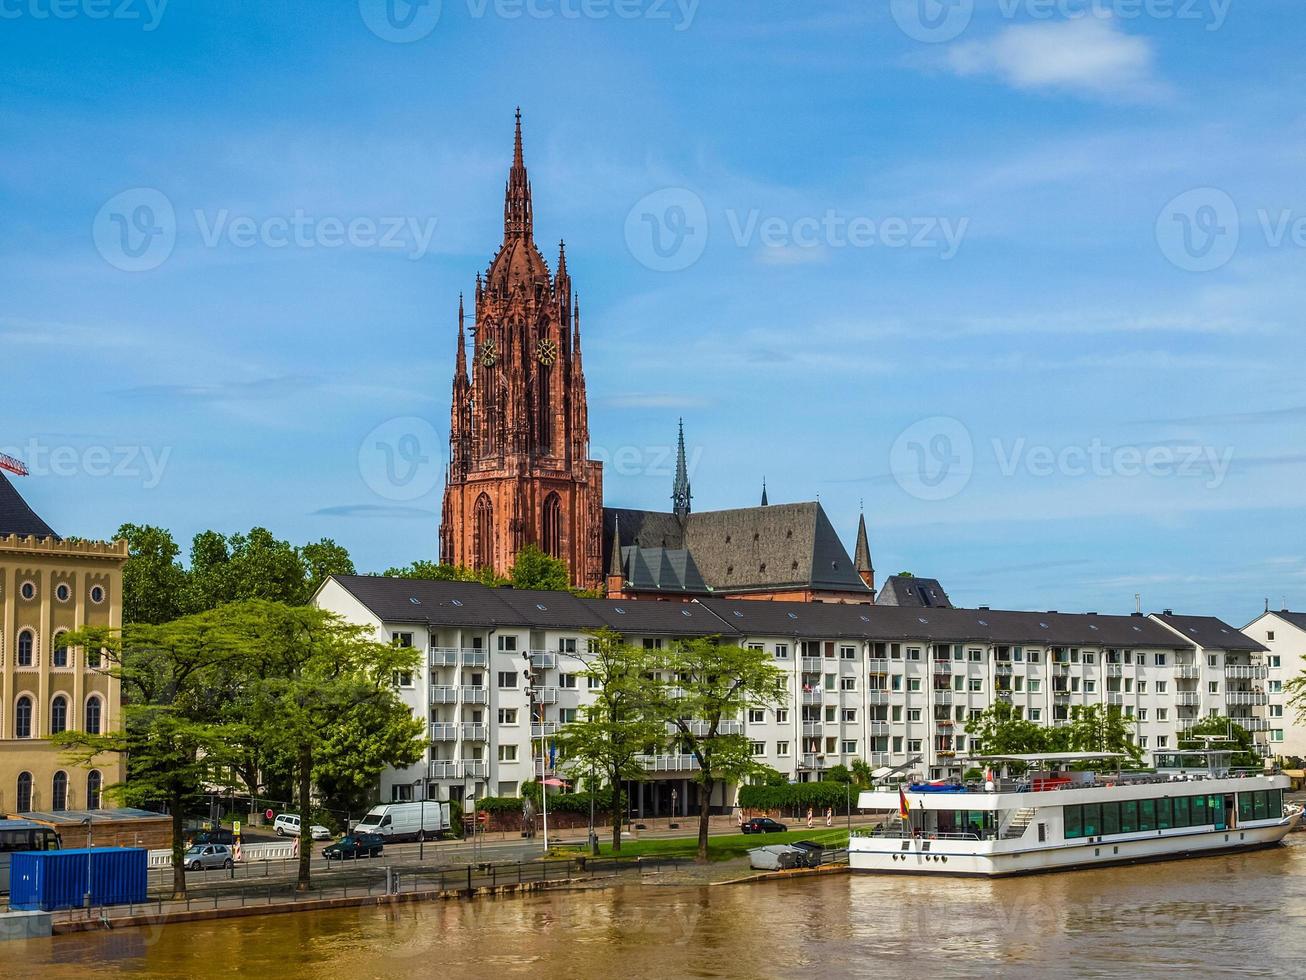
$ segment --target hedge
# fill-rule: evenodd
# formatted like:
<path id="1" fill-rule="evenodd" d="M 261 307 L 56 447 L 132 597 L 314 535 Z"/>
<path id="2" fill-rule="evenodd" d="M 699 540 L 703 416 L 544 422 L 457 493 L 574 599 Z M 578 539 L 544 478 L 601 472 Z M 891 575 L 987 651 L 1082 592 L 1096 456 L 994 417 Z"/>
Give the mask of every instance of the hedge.
<path id="1" fill-rule="evenodd" d="M 777 785 L 746 785 L 739 789 L 739 804 L 742 808 L 757 810 L 800 810 L 810 807 L 819 810 L 832 807 L 842 810 L 850 799 L 855 806 L 858 789 L 842 783 L 825 781 Z"/>
<path id="2" fill-rule="evenodd" d="M 550 794 L 548 798 L 548 809 L 555 812 L 590 813 L 591 793 L 571 793 L 569 794 Z M 493 814 L 520 813 L 523 803 L 523 797 L 486 797 L 477 799 L 475 803 L 478 809 Z M 612 804 L 612 793 L 607 790 L 603 790 L 594 795 L 594 804 L 596 812 L 609 812 Z M 536 803 L 537 813 L 540 806 Z"/>

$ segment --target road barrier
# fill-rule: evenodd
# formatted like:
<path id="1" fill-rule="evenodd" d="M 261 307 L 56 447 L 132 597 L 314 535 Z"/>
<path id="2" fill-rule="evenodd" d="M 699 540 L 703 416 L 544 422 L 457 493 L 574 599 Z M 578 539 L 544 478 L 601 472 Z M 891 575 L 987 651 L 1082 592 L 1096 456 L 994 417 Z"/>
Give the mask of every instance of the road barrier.
<path id="1" fill-rule="evenodd" d="M 298 838 L 284 842 L 252 843 L 248 845 L 235 844 L 232 856 L 236 862 L 252 862 L 289 859 L 298 856 Z M 172 849 L 157 849 L 149 851 L 149 866 L 153 868 L 165 868 L 172 866 Z"/>

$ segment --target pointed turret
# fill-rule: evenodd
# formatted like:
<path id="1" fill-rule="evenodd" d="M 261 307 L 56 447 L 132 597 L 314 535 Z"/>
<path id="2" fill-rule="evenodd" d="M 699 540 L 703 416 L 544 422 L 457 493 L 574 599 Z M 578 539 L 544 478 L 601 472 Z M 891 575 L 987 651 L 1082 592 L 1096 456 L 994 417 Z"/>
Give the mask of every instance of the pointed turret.
<path id="1" fill-rule="evenodd" d="M 862 580 L 873 593 L 875 589 L 875 575 L 871 558 L 870 550 L 865 521 L 863 512 L 859 517 L 854 559 L 854 569 Z"/>
<path id="2" fill-rule="evenodd" d="M 682 417 L 679 422 L 679 428 L 676 471 L 672 497 L 673 511 L 682 522 L 687 518 L 691 511 L 692 494 L 687 469 Z"/>
<path id="3" fill-rule="evenodd" d="M 520 106 L 516 111 L 513 161 L 506 186 L 504 217 L 504 242 L 517 238 L 532 241 L 533 223 L 531 189 L 524 161 Z"/>
<path id="4" fill-rule="evenodd" d="M 465 329 L 464 325 L 465 317 L 463 296 L 460 292 L 459 299 L 456 368 L 455 382 L 467 379 L 467 371 Z"/>
<path id="5" fill-rule="evenodd" d="M 608 598 L 618 597 L 624 591 L 624 577 L 621 548 L 619 521 L 619 515 L 614 515 L 614 527 L 610 560 L 606 578 L 606 587 Z"/>
<path id="6" fill-rule="evenodd" d="M 769 505 L 765 476 L 762 482 L 761 500 L 760 504 L 763 508 Z"/>

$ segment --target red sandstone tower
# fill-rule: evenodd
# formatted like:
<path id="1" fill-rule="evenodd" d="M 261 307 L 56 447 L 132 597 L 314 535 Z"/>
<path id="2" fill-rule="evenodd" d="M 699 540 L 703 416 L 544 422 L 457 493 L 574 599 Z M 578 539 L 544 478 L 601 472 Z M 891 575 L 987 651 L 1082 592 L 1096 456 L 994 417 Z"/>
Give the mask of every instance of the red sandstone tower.
<path id="1" fill-rule="evenodd" d="M 456 365 L 452 393 L 449 464 L 440 531 L 441 561 L 505 574 L 524 545 L 533 544 L 568 563 L 573 585 L 592 589 L 602 581 L 602 464 L 590 459 L 586 391 L 581 359 L 579 302 L 574 299 L 562 245 L 555 276 L 534 243 L 531 189 L 523 159 L 520 114 L 518 110 L 513 160 L 506 187 L 503 242 L 476 287 L 471 372 L 467 362 L 463 303 L 459 304 Z"/>

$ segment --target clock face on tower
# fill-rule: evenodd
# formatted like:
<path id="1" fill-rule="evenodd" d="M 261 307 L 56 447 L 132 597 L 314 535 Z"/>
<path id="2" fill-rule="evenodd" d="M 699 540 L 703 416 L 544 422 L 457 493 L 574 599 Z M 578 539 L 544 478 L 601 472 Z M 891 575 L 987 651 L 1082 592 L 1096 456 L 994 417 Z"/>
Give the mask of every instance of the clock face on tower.
<path id="1" fill-rule="evenodd" d="M 481 346 L 480 358 L 481 362 L 484 366 L 489 367 L 493 366 L 497 360 L 497 349 L 493 341 L 488 341 Z"/>
<path id="2" fill-rule="evenodd" d="M 537 345 L 537 356 L 540 363 L 546 366 L 552 365 L 556 361 L 558 353 L 558 345 L 554 340 L 546 338 L 539 341 Z"/>

